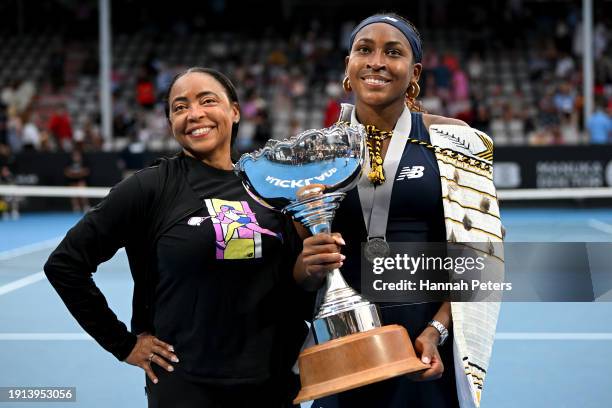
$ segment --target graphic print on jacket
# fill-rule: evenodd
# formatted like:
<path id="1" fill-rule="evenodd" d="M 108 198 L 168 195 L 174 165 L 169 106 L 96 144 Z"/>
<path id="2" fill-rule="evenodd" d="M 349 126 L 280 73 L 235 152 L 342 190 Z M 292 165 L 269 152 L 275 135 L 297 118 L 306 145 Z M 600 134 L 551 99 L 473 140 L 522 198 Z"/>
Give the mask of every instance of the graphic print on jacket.
<path id="1" fill-rule="evenodd" d="M 255 213 L 251 210 L 248 201 L 231 201 L 213 198 L 204 200 L 214 228 L 216 245 L 216 259 L 246 259 L 262 257 L 262 243 L 261 234 L 270 235 L 282 241 L 282 233 L 278 233 L 262 227 L 258 224 Z M 190 219 L 188 224 L 197 223 L 198 226 L 203 220 L 194 221 Z"/>

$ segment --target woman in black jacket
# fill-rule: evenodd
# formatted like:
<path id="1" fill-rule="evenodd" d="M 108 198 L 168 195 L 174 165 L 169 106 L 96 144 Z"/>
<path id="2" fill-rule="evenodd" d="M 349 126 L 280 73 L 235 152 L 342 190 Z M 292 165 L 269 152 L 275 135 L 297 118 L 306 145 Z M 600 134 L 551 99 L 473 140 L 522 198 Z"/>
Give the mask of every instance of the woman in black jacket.
<path id="1" fill-rule="evenodd" d="M 304 319 L 312 312 L 312 297 L 298 286 L 291 275 L 294 268 L 303 269 L 299 256 L 301 243 L 290 220 L 261 206 L 246 193 L 239 178 L 234 174 L 230 151 L 237 132 L 240 115 L 237 93 L 230 81 L 219 72 L 204 68 L 192 68 L 176 76 L 170 87 L 166 110 L 172 133 L 182 147 L 181 155 L 140 171 L 114 187 L 107 197 L 70 230 L 45 265 L 45 273 L 77 321 L 103 347 L 120 360 L 142 368 L 147 374 L 147 392 L 150 407 L 241 407 L 262 401 L 269 407 L 289 406 L 297 380 L 290 371 L 305 335 Z M 126 248 L 134 284 L 132 327 L 130 332 L 116 316 L 91 278 L 99 264 L 111 258 L 121 246 Z M 240 215 L 241 224 L 223 214 L 230 206 Z"/>

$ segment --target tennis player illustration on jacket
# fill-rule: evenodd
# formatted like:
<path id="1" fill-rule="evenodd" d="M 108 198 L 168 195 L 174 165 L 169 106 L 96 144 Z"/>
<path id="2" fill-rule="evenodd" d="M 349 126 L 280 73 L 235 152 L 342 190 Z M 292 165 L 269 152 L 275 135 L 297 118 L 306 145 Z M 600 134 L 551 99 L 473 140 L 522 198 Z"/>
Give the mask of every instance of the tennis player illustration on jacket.
<path id="1" fill-rule="evenodd" d="M 230 201 L 218 199 L 206 199 L 205 203 L 212 222 L 216 238 L 216 259 L 234 259 L 259 258 L 262 256 L 261 243 L 261 234 L 265 234 L 277 238 L 282 242 L 283 238 L 281 234 L 262 227 L 258 224 L 255 214 L 250 208 L 249 203 L 245 201 Z"/>

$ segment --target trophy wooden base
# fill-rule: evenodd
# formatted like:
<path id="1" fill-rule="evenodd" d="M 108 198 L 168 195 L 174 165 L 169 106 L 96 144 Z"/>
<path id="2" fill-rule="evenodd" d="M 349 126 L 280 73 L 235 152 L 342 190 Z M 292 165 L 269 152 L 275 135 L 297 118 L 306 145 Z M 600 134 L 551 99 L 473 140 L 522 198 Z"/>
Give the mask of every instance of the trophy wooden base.
<path id="1" fill-rule="evenodd" d="M 426 370 L 430 365 L 422 363 L 417 357 L 407 332 L 402 326 L 396 325 L 385 326 L 335 339 L 306 349 L 300 353 L 298 361 L 302 388 L 293 402 L 296 404 L 348 390 L 404 374 Z"/>

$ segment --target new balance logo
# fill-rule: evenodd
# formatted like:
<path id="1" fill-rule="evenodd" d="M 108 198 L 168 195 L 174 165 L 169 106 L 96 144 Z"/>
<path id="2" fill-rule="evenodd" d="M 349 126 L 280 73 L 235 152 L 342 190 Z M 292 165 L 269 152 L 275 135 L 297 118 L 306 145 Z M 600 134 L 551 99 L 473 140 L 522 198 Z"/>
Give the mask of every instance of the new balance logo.
<path id="1" fill-rule="evenodd" d="M 421 178 L 423 176 L 424 172 L 424 166 L 405 166 L 407 167 L 403 167 L 395 181 L 401 181 L 407 179 Z"/>

